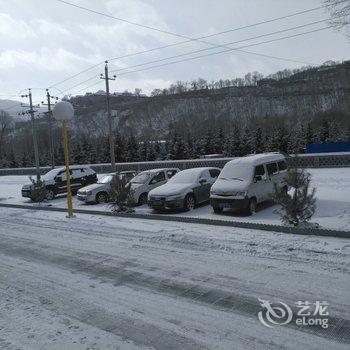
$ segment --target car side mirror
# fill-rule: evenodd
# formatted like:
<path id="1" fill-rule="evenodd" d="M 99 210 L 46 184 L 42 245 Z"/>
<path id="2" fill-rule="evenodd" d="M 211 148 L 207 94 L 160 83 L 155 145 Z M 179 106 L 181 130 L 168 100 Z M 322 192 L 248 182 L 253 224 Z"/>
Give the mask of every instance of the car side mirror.
<path id="1" fill-rule="evenodd" d="M 202 186 L 203 185 L 208 181 L 205 179 L 200 179 L 199 182 Z"/>
<path id="2" fill-rule="evenodd" d="M 262 176 L 261 175 L 257 175 L 254 177 L 254 181 L 255 183 L 262 180 Z"/>

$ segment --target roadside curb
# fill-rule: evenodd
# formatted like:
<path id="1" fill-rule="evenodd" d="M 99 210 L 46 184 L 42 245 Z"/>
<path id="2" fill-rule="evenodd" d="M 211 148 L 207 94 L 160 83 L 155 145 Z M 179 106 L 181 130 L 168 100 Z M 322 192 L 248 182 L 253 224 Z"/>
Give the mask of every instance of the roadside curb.
<path id="1" fill-rule="evenodd" d="M 325 229 L 311 228 L 308 229 L 304 228 L 289 227 L 280 225 L 276 225 L 255 223 L 232 221 L 228 221 L 215 219 L 211 219 L 188 217 L 183 217 L 167 215 L 155 214 L 125 213 L 120 213 L 104 212 L 95 210 L 75 209 L 74 213 L 84 214 L 108 216 L 125 218 L 129 218 L 153 220 L 179 222 L 210 225 L 217 226 L 232 227 L 270 231 L 303 235 L 309 235 L 324 236 L 344 238 L 350 238 L 350 231 L 345 231 Z M 37 205 L 32 206 L 15 204 L 0 203 L 0 207 L 19 209 L 40 210 L 48 211 L 65 212 L 68 210 L 64 208 L 50 207 L 45 207 Z"/>

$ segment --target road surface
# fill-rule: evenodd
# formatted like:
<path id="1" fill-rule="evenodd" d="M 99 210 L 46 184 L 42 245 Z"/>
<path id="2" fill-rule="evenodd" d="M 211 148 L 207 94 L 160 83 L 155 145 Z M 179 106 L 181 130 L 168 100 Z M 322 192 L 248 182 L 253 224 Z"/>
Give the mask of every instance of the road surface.
<path id="1" fill-rule="evenodd" d="M 9 209 L 0 208 L 0 349 L 215 349 L 349 349 L 350 339 L 350 282 L 349 273 L 350 241 L 345 239 L 294 235 L 253 230 L 178 223 L 81 215 L 73 219 L 66 219 L 62 213 Z M 260 323 L 257 315 L 261 308 L 258 298 L 276 302 L 281 301 L 291 306 L 298 301 L 328 301 L 330 328 L 326 329 L 308 326 L 299 327 L 292 323 L 269 328 Z"/>

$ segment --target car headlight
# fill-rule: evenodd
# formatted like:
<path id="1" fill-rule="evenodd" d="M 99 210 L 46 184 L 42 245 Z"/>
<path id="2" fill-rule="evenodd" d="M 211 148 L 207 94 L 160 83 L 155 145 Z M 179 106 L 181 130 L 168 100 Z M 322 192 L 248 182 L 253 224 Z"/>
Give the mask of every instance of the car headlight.
<path id="1" fill-rule="evenodd" d="M 174 194 L 176 195 L 171 195 L 166 197 L 166 200 L 169 201 L 173 200 L 182 199 L 182 198 L 181 194 Z"/>

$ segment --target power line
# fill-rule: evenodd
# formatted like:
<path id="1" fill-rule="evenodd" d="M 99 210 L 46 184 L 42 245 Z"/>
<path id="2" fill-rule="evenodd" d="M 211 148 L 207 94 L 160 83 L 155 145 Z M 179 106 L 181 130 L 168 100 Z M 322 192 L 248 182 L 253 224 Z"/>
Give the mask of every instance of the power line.
<path id="1" fill-rule="evenodd" d="M 55 87 L 56 86 L 61 84 L 82 74 L 93 69 L 94 68 L 98 67 L 101 64 L 105 62 L 103 61 L 100 62 L 83 70 L 71 76 L 48 87 L 50 89 Z"/>
<path id="2" fill-rule="evenodd" d="M 271 40 L 253 44 L 248 45 L 236 48 L 232 48 L 228 46 L 233 44 L 251 40 L 284 32 L 312 25 L 326 21 L 327 20 L 321 20 L 298 26 L 257 36 L 239 40 L 238 41 L 226 43 L 218 46 L 227 49 L 213 54 L 224 53 L 230 51 L 239 51 L 244 53 L 249 54 L 257 55 L 269 58 L 276 58 L 275 56 L 256 53 L 249 51 L 243 50 L 241 49 L 245 48 L 275 41 L 283 40 L 285 39 L 310 33 L 318 30 L 309 31 L 296 34 Z M 192 54 L 206 51 L 215 49 L 213 48 L 206 48 L 204 49 L 196 50 L 181 54 L 147 62 L 110 71 L 111 73 L 125 70 L 154 63 L 161 62 L 167 60 L 186 56 Z M 64 90 L 60 92 L 63 93 L 71 90 L 76 87 L 81 85 L 94 79 L 96 79 L 97 75 L 91 77 Z M 306 62 L 285 58 L 278 57 L 278 59 L 299 63 L 315 65 L 315 63 Z M 206 55 L 202 56 L 198 56 L 198 58 L 203 57 L 210 56 L 212 55 Z M 187 60 L 183 60 L 178 62 L 183 62 Z M 118 74 L 120 75 L 124 73 Z"/>
<path id="3" fill-rule="evenodd" d="M 130 57 L 146 53 L 171 47 L 176 46 L 195 41 L 231 32 L 249 28 L 296 16 L 318 10 L 327 7 L 327 5 L 317 7 L 313 8 L 274 18 L 267 20 L 231 29 L 208 35 L 202 36 L 196 38 L 192 38 L 175 33 L 167 32 L 167 34 L 183 38 L 185 37 L 187 40 L 176 43 L 161 46 L 125 55 L 117 57 L 110 58 L 109 61 L 114 60 Z M 89 9 L 85 7 L 74 4 L 67 1 L 59 0 L 55 0 L 65 4 L 71 6 L 91 12 L 99 15 L 106 16 L 113 19 L 123 21 L 127 23 L 136 25 L 143 26 L 143 25 L 129 21 L 96 11 Z M 104 62 L 102 61 L 79 72 L 61 81 L 49 86 L 49 88 L 59 85 L 84 73 L 91 70 Z M 274 59 L 279 59 L 284 61 L 288 61 L 288 59 L 273 56 L 270 57 Z M 249 52 L 254 55 L 259 55 L 259 53 Z M 155 28 L 153 28 L 146 26 L 149 29 L 158 30 Z M 205 42 L 207 44 L 212 45 L 216 44 Z M 268 57 L 268 54 L 263 56 Z"/>
<path id="4" fill-rule="evenodd" d="M 119 21 L 143 28 L 174 36 L 183 38 L 187 39 L 191 41 L 198 40 L 184 35 L 157 28 L 135 22 L 121 18 L 105 13 L 98 11 L 79 5 L 63 0 L 55 0 L 61 3 L 83 10 L 102 16 Z M 329 5 L 323 5 L 318 7 L 302 11 L 292 14 L 279 17 L 277 19 L 273 19 L 260 22 L 254 24 L 241 27 L 240 29 L 247 28 L 263 24 L 272 22 L 276 20 L 283 19 L 297 15 L 317 10 L 327 7 Z M 339 1 L 340 4 L 347 0 L 342 0 L 344 1 Z M 232 31 L 232 30 L 229 30 L 225 33 Z M 235 31 L 239 29 L 234 29 Z"/>
<path id="5" fill-rule="evenodd" d="M 232 49 L 228 49 L 212 53 L 197 56 L 175 61 L 162 64 L 144 68 L 142 69 L 131 71 L 126 72 L 118 74 L 118 76 L 123 75 L 134 73 L 147 70 L 165 66 L 169 65 L 183 62 L 211 56 L 232 51 L 237 50 L 237 48 L 230 48 Z M 320 31 L 328 29 L 334 27 L 332 26 L 328 26 L 326 27 L 306 32 L 293 35 L 285 37 L 274 39 L 258 43 L 256 43 L 240 47 L 239 50 L 242 52 L 250 53 L 252 52 L 240 50 L 242 49 L 241 48 L 251 47 L 252 46 L 256 46 L 281 40 L 296 37 L 302 35 Z"/>
<path id="6" fill-rule="evenodd" d="M 212 50 L 219 47 L 224 48 L 231 48 L 227 46 L 260 38 L 273 35 L 278 34 L 289 31 L 302 28 L 313 25 L 321 23 L 328 21 L 328 19 L 323 19 L 325 20 L 320 20 L 297 26 L 281 30 L 252 37 L 222 44 L 218 45 L 216 46 L 218 47 L 213 47 L 191 51 L 190 52 L 169 57 L 151 61 L 144 63 L 114 70 L 110 71 L 112 72 L 116 72 L 124 70 L 130 68 L 132 68 L 144 65 L 158 62 L 166 60 L 171 58 L 175 58 L 191 54 L 205 51 Z M 314 63 L 306 62 L 301 62 L 300 63 L 312 64 Z"/>

